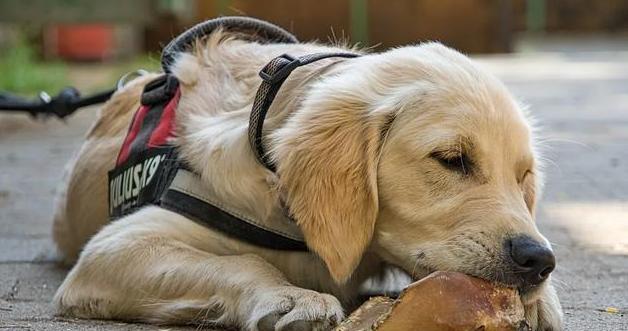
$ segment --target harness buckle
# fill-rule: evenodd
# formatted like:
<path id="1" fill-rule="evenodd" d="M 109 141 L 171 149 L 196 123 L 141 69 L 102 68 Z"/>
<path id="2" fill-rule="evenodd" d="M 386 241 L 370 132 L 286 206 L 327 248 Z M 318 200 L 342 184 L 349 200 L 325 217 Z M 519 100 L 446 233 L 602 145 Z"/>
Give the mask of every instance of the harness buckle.
<path id="1" fill-rule="evenodd" d="M 259 73 L 260 77 L 266 82 L 273 85 L 286 79 L 292 71 L 301 65 L 301 62 L 299 58 L 296 58 L 287 54 L 283 54 L 269 62 Z"/>
<path id="2" fill-rule="evenodd" d="M 174 96 L 179 86 L 179 83 L 175 76 L 171 74 L 166 74 L 151 81 L 145 85 L 140 98 L 141 104 L 149 106 L 156 104 L 161 103 L 170 99 Z"/>

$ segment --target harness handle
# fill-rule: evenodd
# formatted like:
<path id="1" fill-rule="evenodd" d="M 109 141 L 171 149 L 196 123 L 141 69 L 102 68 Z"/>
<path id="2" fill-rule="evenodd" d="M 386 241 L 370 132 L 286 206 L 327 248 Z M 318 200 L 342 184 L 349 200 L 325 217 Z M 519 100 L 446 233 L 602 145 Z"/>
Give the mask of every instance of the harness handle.
<path id="1" fill-rule="evenodd" d="M 197 40 L 208 35 L 218 28 L 221 27 L 228 30 L 245 32 L 252 37 L 250 39 L 266 42 L 291 43 L 298 43 L 298 39 L 294 35 L 282 28 L 271 23 L 261 20 L 249 17 L 235 16 L 229 16 L 208 20 L 198 24 L 187 30 L 171 41 L 163 50 L 161 60 L 162 69 L 166 73 L 170 73 L 170 68 L 174 61 L 177 54 L 188 50 L 193 44 Z"/>

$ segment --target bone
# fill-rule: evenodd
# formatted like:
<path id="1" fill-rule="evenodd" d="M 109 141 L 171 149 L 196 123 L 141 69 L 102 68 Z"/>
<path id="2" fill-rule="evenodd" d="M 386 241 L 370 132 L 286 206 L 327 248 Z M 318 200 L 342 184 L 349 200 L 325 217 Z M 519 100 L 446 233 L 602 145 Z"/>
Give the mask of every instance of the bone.
<path id="1" fill-rule="evenodd" d="M 339 331 L 402 331 L 406 330 L 419 331 L 529 331 L 528 327 L 524 320 L 524 308 L 517 291 L 510 288 L 500 287 L 481 279 L 454 272 L 436 272 L 408 286 L 396 300 L 386 297 L 373 297 L 355 311 L 334 330 Z"/>

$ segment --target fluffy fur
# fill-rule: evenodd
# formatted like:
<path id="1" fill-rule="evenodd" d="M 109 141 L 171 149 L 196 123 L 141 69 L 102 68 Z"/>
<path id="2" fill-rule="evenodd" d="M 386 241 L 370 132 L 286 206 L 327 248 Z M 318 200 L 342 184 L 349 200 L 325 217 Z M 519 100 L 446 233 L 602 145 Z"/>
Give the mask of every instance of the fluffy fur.
<path id="1" fill-rule="evenodd" d="M 529 126 L 521 110 L 501 83 L 472 64 L 468 58 L 435 42 L 405 47 L 352 59 L 328 59 L 297 69 L 282 88 L 270 110 L 264 141 L 279 169 L 274 175 L 256 161 L 247 139 L 248 116 L 260 79 L 256 73 L 272 58 L 283 53 L 298 55 L 347 49 L 311 44 L 285 44 L 265 45 L 241 41 L 219 32 L 188 54 L 181 54 L 173 70 L 182 84 L 182 96 L 177 113 L 177 143 L 181 155 L 221 197 L 263 220 L 275 217 L 285 203 L 301 229 L 312 253 L 273 251 L 240 242 L 169 211 L 150 206 L 110 224 L 107 219 L 107 171 L 111 169 L 143 87 L 154 75 L 138 78 L 113 96 L 104 108 L 72 166 L 64 193 L 60 198 L 54 224 L 54 238 L 68 263 L 76 263 L 56 294 L 55 301 L 60 313 L 79 317 L 121 319 L 161 323 L 223 324 L 253 330 L 328 329 L 344 316 L 343 308 L 354 304 L 361 284 L 393 264 L 417 279 L 434 270 L 455 270 L 508 284 L 509 266 L 502 245 L 509 236 L 524 234 L 549 245 L 534 225 L 534 210 L 539 172 Z M 523 295 L 529 322 L 534 330 L 561 330 L 561 309 L 551 284 L 547 283 Z M 460 157 L 462 166 L 454 169 L 441 160 Z"/>

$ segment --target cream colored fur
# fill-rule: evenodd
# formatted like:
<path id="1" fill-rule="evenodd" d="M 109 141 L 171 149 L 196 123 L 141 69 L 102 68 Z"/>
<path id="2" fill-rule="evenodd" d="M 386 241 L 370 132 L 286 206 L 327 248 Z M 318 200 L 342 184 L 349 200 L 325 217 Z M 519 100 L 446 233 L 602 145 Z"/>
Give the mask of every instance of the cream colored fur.
<path id="1" fill-rule="evenodd" d="M 506 236 L 522 233 L 547 243 L 537 229 L 533 218 L 539 172 L 531 131 L 522 111 L 501 83 L 472 64 L 466 57 L 437 43 L 410 46 L 352 59 L 328 59 L 297 69 L 282 88 L 272 106 L 266 125 L 265 143 L 279 168 L 275 175 L 257 163 L 247 140 L 248 117 L 260 79 L 256 73 L 272 58 L 284 53 L 294 55 L 347 50 L 315 44 L 269 45 L 240 41 L 218 32 L 191 53 L 180 55 L 173 71 L 182 83 L 182 96 L 177 113 L 177 143 L 183 157 L 221 197 L 263 220 L 281 213 L 281 199 L 288 205 L 313 253 L 273 251 L 240 242 L 154 205 L 111 223 L 107 219 L 107 171 L 111 169 L 143 87 L 153 76 L 137 78 L 107 102 L 70 170 L 66 190 L 59 200 L 54 226 L 54 237 L 67 262 L 76 263 L 54 298 L 60 313 L 79 317 L 120 319 L 162 323 L 224 324 L 251 330 L 286 330 L 329 329 L 355 301 L 360 285 L 370 277 L 385 273 L 387 265 L 398 266 L 417 279 L 434 270 L 456 270 L 494 280 L 504 269 L 498 258 Z M 561 309 L 551 284 L 524 296 L 529 322 L 535 330 L 561 330 Z M 469 153 L 477 167 L 468 175 L 452 172 L 430 157 L 434 151 Z"/>

